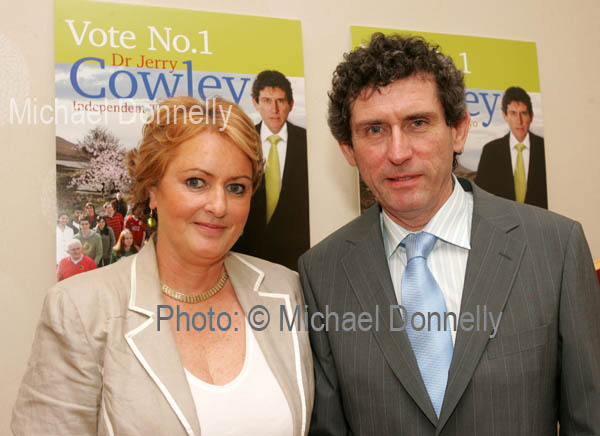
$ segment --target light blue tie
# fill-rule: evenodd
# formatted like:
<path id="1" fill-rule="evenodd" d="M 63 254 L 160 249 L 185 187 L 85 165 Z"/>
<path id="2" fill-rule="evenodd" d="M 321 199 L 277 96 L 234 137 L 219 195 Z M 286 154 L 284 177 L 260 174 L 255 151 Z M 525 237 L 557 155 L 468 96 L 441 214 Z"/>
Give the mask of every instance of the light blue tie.
<path id="1" fill-rule="evenodd" d="M 447 310 L 444 297 L 440 288 L 427 265 L 427 257 L 437 241 L 437 237 L 428 233 L 422 232 L 408 235 L 401 243 L 406 249 L 407 257 L 407 266 L 402 277 L 402 306 L 406 309 L 408 320 L 406 330 L 426 388 L 429 394 L 434 410 L 439 418 L 444 397 L 453 350 L 451 334 L 449 327 L 444 325 L 444 315 Z M 429 316 L 429 313 L 439 314 L 439 323 L 437 315 Z"/>

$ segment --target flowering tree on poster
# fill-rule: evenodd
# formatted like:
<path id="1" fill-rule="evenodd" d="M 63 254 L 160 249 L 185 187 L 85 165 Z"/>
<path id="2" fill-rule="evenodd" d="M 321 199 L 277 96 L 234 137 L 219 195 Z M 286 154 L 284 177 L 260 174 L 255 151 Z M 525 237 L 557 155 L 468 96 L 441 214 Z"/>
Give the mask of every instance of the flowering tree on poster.
<path id="1" fill-rule="evenodd" d="M 116 190 L 123 191 L 127 190 L 131 181 L 124 162 L 126 152 L 118 139 L 103 126 L 92 128 L 89 132 L 82 140 L 77 143 L 77 147 L 92 156 L 88 167 L 83 170 L 79 175 L 73 177 L 69 185 L 78 189 L 90 190 L 100 192 L 104 195 L 109 195 Z"/>

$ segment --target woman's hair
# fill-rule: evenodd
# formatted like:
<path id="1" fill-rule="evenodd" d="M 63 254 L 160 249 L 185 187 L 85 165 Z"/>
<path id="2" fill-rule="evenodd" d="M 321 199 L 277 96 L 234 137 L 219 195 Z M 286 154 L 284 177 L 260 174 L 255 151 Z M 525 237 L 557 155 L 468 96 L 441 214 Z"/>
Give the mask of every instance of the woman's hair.
<path id="1" fill-rule="evenodd" d="M 249 159 L 252 165 L 253 190 L 258 187 L 264 170 L 260 137 L 252 121 L 237 104 L 219 98 L 209 99 L 205 102 L 189 97 L 175 97 L 161 100 L 149 121 L 144 125 L 143 136 L 139 148 L 131 150 L 126 157 L 126 162 L 132 182 L 130 190 L 135 205 L 142 205 L 144 212 L 142 219 L 147 219 L 149 212 L 149 190 L 160 183 L 168 165 L 174 157 L 180 144 L 204 132 L 209 132 L 221 134 L 233 142 Z"/>
<path id="2" fill-rule="evenodd" d="M 120 235 L 117 242 L 113 248 L 114 251 L 120 255 L 124 255 L 126 251 L 125 245 L 123 241 L 125 236 L 128 235 L 132 237 L 133 240 L 133 235 L 131 231 L 128 229 L 124 229 L 120 234 Z M 132 242 L 131 250 L 135 253 L 137 254 L 138 250 L 136 247 L 134 242 Z"/>
<path id="3" fill-rule="evenodd" d="M 96 226 L 95 230 L 100 234 L 107 235 L 109 234 L 109 230 L 108 229 L 110 228 L 106 222 L 106 218 L 103 216 L 99 216 L 101 217 L 98 217 Z M 102 229 L 99 228 L 99 224 L 102 220 L 105 224 L 104 228 Z"/>

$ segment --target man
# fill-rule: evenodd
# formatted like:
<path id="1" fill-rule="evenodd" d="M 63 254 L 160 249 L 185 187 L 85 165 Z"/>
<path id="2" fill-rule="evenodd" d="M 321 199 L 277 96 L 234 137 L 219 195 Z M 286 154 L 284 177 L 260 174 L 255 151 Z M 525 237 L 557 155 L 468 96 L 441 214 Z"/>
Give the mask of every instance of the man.
<path id="1" fill-rule="evenodd" d="M 530 96 L 520 87 L 511 87 L 506 90 L 502 100 L 502 114 L 510 129 L 509 133 L 503 137 L 490 142 L 484 146 L 479 163 L 475 183 L 490 193 L 512 200 L 542 207 L 547 209 L 547 193 L 544 138 L 530 132 L 529 128 L 533 119 L 533 110 Z"/>
<path id="2" fill-rule="evenodd" d="M 95 211 L 95 207 L 91 202 L 87 202 L 85 206 L 86 214 L 87 218 L 88 218 L 91 228 L 93 228 L 97 225 L 98 216 Z"/>
<path id="3" fill-rule="evenodd" d="M 105 210 L 107 214 L 105 218 L 107 224 L 113 231 L 117 241 L 124 227 L 124 220 L 123 215 L 116 211 L 117 204 L 116 200 L 112 200 L 112 201 L 105 205 Z"/>
<path id="4" fill-rule="evenodd" d="M 517 435 L 530 436 L 555 434 L 558 420 L 562 434 L 600 434 L 600 290 L 594 275 L 590 253 L 580 224 L 550 212 L 493 196 L 470 182 L 452 176 L 455 155 L 463 151 L 470 119 L 466 109 L 463 75 L 444 54 L 421 39 L 375 34 L 368 46 L 356 49 L 337 67 L 330 96 L 329 125 L 348 162 L 356 167 L 379 203 L 316 245 L 300 258 L 299 271 L 308 307 L 316 389 L 310 435 Z M 452 316 L 461 320 L 455 329 Z"/>
<path id="5" fill-rule="evenodd" d="M 143 214 L 144 208 L 146 206 L 138 205 L 133 208 L 132 212 L 127 219 L 125 223 L 125 228 L 130 230 L 134 239 L 134 245 L 138 247 L 138 248 L 142 248 L 145 242 L 146 234 L 146 226 L 142 219 L 137 218 Z"/>
<path id="6" fill-rule="evenodd" d="M 79 223 L 80 219 L 83 215 L 83 211 L 79 208 L 75 208 L 73 211 L 73 218 L 70 224 L 68 224 L 74 232 L 75 233 L 76 233 L 80 230 Z"/>
<path id="7" fill-rule="evenodd" d="M 70 277 L 96 268 L 96 264 L 93 259 L 83 254 L 82 243 L 77 239 L 73 239 L 68 244 L 67 253 L 70 255 L 60 261 L 57 267 L 57 280 L 60 281 Z"/>
<path id="8" fill-rule="evenodd" d="M 261 137 L 263 156 L 266 162 L 264 177 L 254 195 L 247 223 L 243 234 L 233 249 L 237 251 L 266 259 L 286 266 L 291 269 L 297 270 L 298 257 L 310 247 L 306 129 L 291 124 L 287 119 L 294 105 L 291 83 L 281 72 L 268 70 L 260 73 L 253 84 L 252 97 L 254 106 L 260 113 L 262 120 L 256 127 Z"/>
<path id="9" fill-rule="evenodd" d="M 124 217 L 127 215 L 127 205 L 124 199 L 123 198 L 121 191 L 117 192 L 115 198 L 116 202 L 115 207 L 115 211 L 119 213 Z"/>
<path id="10" fill-rule="evenodd" d="M 73 239 L 74 233 L 72 229 L 68 225 L 68 214 L 64 213 L 59 213 L 57 222 L 56 233 L 56 264 L 58 265 L 59 261 L 68 256 L 67 249 L 67 243 Z"/>
<path id="11" fill-rule="evenodd" d="M 75 235 L 75 238 L 81 242 L 83 249 L 83 254 L 93 259 L 97 266 L 99 265 L 102 259 L 103 253 L 103 247 L 102 240 L 99 234 L 95 233 L 91 228 L 90 220 L 86 215 L 79 220 L 80 232 Z"/>

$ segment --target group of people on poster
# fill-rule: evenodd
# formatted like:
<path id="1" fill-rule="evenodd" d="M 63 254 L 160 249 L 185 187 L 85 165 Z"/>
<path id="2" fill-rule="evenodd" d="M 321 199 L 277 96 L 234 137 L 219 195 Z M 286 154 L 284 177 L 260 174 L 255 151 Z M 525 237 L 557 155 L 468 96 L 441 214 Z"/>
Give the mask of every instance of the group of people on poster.
<path id="1" fill-rule="evenodd" d="M 141 209 L 133 207 L 129 208 L 124 199 L 122 193 L 118 192 L 115 198 L 103 204 L 103 213 L 98 215 L 94 204 L 90 202 L 85 203 L 85 212 L 79 208 L 74 209 L 72 218 L 65 212 L 59 213 L 56 230 L 56 247 L 57 279 L 60 281 L 77 274 L 114 263 L 120 259 L 137 253 L 144 244 L 146 239 L 146 226 L 141 217 Z"/>
<path id="2" fill-rule="evenodd" d="M 266 70 L 257 75 L 252 88 L 252 103 L 263 119 L 257 125 L 234 103 L 217 98 L 209 123 L 184 123 L 169 115 L 199 103 L 192 97 L 173 97 L 162 102 L 167 111 L 145 125 L 141 145 L 128 153 L 132 203 L 156 213 L 157 230 L 138 253 L 108 268 L 64 281 L 49 292 L 11 424 L 15 436 L 30 434 L 133 434 L 385 435 L 556 434 L 558 422 L 563 433 L 600 434 L 600 327 L 597 321 L 600 291 L 581 224 L 548 211 L 543 138 L 529 131 L 533 114 L 530 96 L 517 86 L 506 89 L 501 108 L 510 132 L 484 146 L 475 182 L 454 176 L 455 159 L 464 149 L 470 126 L 463 74 L 437 46 L 423 39 L 375 33 L 369 43 L 350 52 L 336 68 L 329 94 L 328 124 L 348 164 L 356 168 L 378 203 L 310 249 L 306 130 L 287 121 L 295 103 L 290 82 L 280 71 Z M 88 216 L 78 218 L 79 239 L 89 238 Z M 68 261 L 76 265 L 81 247 L 68 245 Z M 107 211 L 106 225 L 115 220 L 114 204 Z M 224 105 L 230 108 L 231 118 L 223 119 Z"/>

